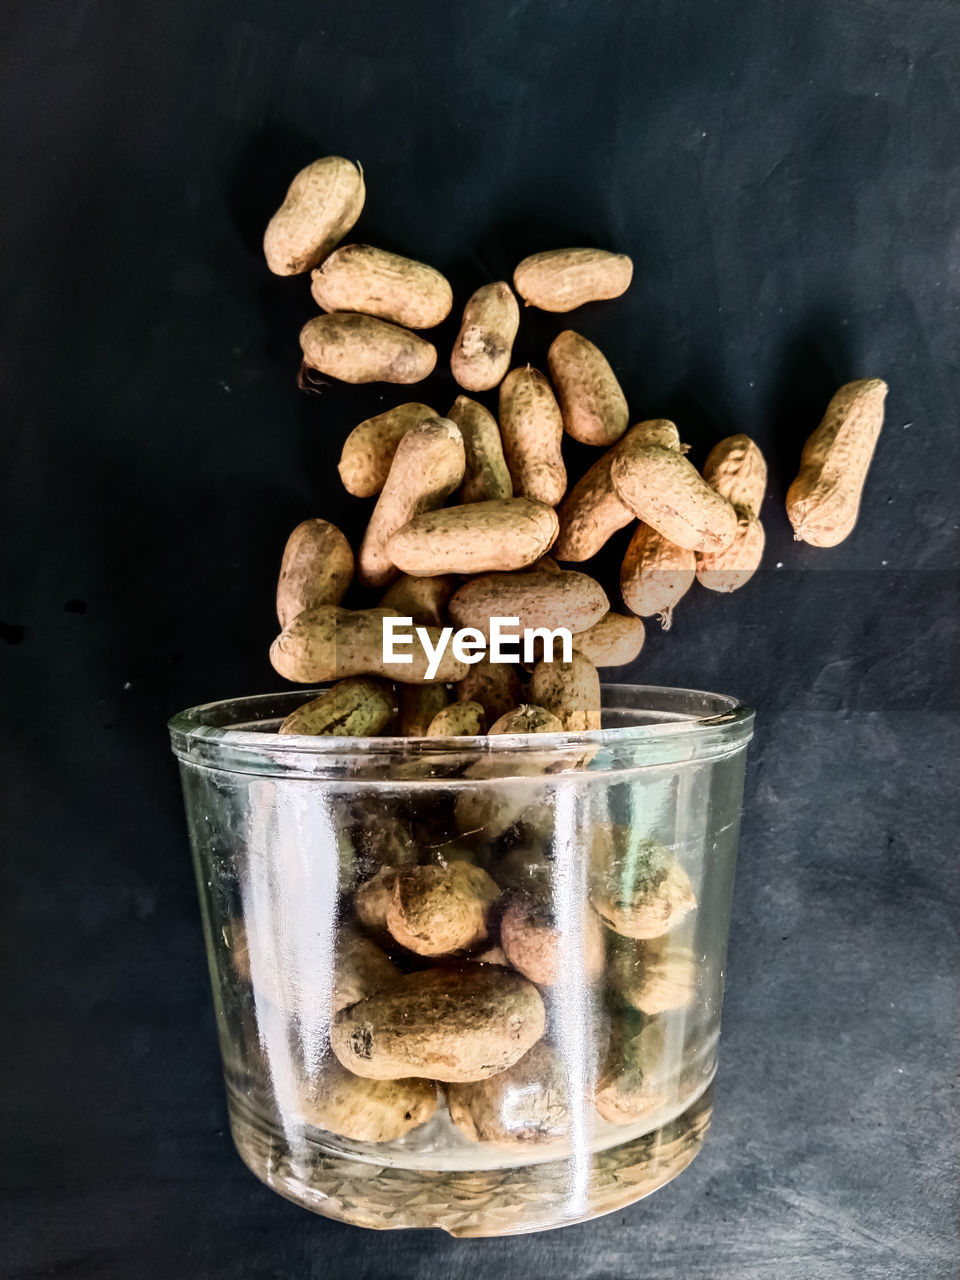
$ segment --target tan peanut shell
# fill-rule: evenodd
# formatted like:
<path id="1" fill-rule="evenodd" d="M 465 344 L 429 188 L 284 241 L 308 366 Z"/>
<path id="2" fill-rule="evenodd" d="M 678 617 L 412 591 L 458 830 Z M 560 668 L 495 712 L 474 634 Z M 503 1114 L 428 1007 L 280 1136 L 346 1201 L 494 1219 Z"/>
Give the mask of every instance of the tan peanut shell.
<path id="1" fill-rule="evenodd" d="M 507 663 L 492 663 L 485 654 L 479 661 L 471 665 L 467 675 L 456 687 L 456 698 L 461 701 L 475 701 L 483 707 L 491 733 L 496 731 L 496 722 L 519 703 L 521 696 L 521 682 L 517 672 Z"/>
<path id="2" fill-rule="evenodd" d="M 465 307 L 461 326 L 451 354 L 451 370 L 457 383 L 467 391 L 487 391 L 499 385 L 509 369 L 513 345 L 519 325 L 519 305 L 507 282 L 500 281 L 483 286 L 472 295 Z"/>
<path id="3" fill-rule="evenodd" d="M 620 584 L 624 602 L 631 611 L 643 617 L 658 616 L 663 630 L 670 630 L 674 607 L 691 587 L 695 579 L 697 563 L 696 553 L 674 545 L 649 525 L 640 523 L 634 532 L 622 562 Z"/>
<path id="4" fill-rule="evenodd" d="M 402 946 L 418 955 L 431 956 L 447 955 L 470 950 L 484 942 L 489 934 L 492 908 L 500 896 L 500 889 L 484 870 L 465 861 L 451 861 L 447 866 L 422 866 L 403 869 L 394 877 L 392 894 L 387 904 L 385 922 L 391 936 Z"/>
<path id="5" fill-rule="evenodd" d="M 511 1067 L 487 1080 L 472 1083 L 447 1085 L 445 1092 L 451 1120 L 470 1141 L 506 1148 L 520 1149 L 555 1142 L 567 1136 L 570 1126 L 567 1076 L 562 1059 L 547 1041 L 542 1040 Z"/>
<path id="6" fill-rule="evenodd" d="M 450 507 L 413 515 L 392 533 L 385 545 L 385 553 L 390 562 L 407 573 L 417 576 L 484 573 L 494 569 L 520 569 L 533 563 L 548 549 L 556 537 L 559 522 L 553 509 L 530 498 L 507 498 Z M 361 549 L 360 564 L 362 581 L 363 561 Z"/>
<path id="7" fill-rule="evenodd" d="M 437 1088 L 435 1082 L 413 1078 L 386 1081 L 363 1079 L 347 1070 L 334 1059 L 329 1059 L 303 1087 L 299 1099 L 300 1115 L 306 1124 L 357 1142 L 388 1142 L 399 1138 L 427 1121 L 435 1111 L 437 1103 Z"/>
<path id="8" fill-rule="evenodd" d="M 659 445 L 643 445 L 636 447 L 632 445 L 611 463 L 611 479 L 617 496 L 638 517 L 676 545 L 695 551 L 720 551 L 733 541 L 737 526 L 737 516 L 733 506 L 707 484 L 688 460 L 677 450 Z"/>
<path id="9" fill-rule="evenodd" d="M 673 941 L 669 934 L 643 942 L 611 934 L 607 976 L 611 989 L 627 1003 L 642 1012 L 652 1016 L 689 1005 L 697 990 L 697 961 L 692 950 Z"/>
<path id="10" fill-rule="evenodd" d="M 449 601 L 449 615 L 458 627 L 474 627 L 487 634 L 491 617 L 519 618 L 519 628 L 565 628 L 574 634 L 593 626 L 609 610 L 609 600 L 596 580 L 580 572 L 568 570 L 563 572 L 491 573 L 470 579 L 455 592 Z"/>
<path id="11" fill-rule="evenodd" d="M 565 330 L 555 338 L 548 351 L 548 367 L 560 407 L 565 431 L 574 439 L 588 445 L 609 446 L 621 438 L 627 430 L 629 418 L 627 402 L 619 383 L 606 358 L 592 342 L 571 330 Z"/>
<path id="12" fill-rule="evenodd" d="M 881 379 L 866 379 L 845 384 L 831 399 L 823 419 L 804 445 L 798 474 L 787 492 L 786 509 L 797 539 L 819 547 L 832 547 L 843 541 L 855 527 L 866 477 L 882 426 L 887 386 Z"/>
<path id="13" fill-rule="evenodd" d="M 303 521 L 290 534 L 283 553 L 276 597 L 278 619 L 282 628 L 305 609 L 322 604 L 339 604 L 353 577 L 354 557 L 348 541 L 339 529 L 331 523 L 318 518 Z"/>
<path id="14" fill-rule="evenodd" d="M 442 575 L 428 578 L 418 578 L 402 573 L 390 586 L 380 602 L 382 607 L 388 608 L 402 616 L 410 616 L 416 625 L 445 626 L 447 605 L 455 585 L 455 578 Z"/>
<path id="15" fill-rule="evenodd" d="M 377 945 L 353 926 L 345 924 L 339 927 L 336 938 L 333 985 L 331 1006 L 334 1013 L 377 991 L 387 988 L 400 977 L 400 971 Z"/>
<path id="16" fill-rule="evenodd" d="M 400 685 L 397 690 L 398 708 L 397 732 L 400 736 L 411 737 L 425 737 L 428 729 L 435 716 L 448 704 L 449 699 L 446 688 L 442 685 Z"/>
<path id="17" fill-rule="evenodd" d="M 242 981 L 253 983 L 259 996 L 288 1016 L 297 1015 L 314 1025 L 323 1025 L 331 1014 L 391 984 L 399 978 L 400 972 L 379 947 L 350 924 L 342 925 L 337 932 L 333 978 L 331 985 L 326 961 L 314 971 L 303 973 L 286 965 L 279 939 L 271 938 L 268 945 L 255 949 L 256 964 L 252 963 L 247 931 L 242 919 L 231 921 L 230 932 L 231 956 L 236 974 Z"/>
<path id="18" fill-rule="evenodd" d="M 350 230 L 357 220 L 364 205 L 365 190 L 362 172 L 359 166 L 341 157 L 329 156 L 314 162 L 299 172 L 292 182 L 282 205 L 269 221 L 264 238 L 264 252 L 269 269 L 276 274 L 286 276 L 308 271 L 322 261 Z"/>
<path id="19" fill-rule="evenodd" d="M 500 386 L 499 415 L 504 452 L 513 483 L 514 493 L 519 496 L 534 499 L 552 507 L 559 503 L 566 489 L 567 479 L 561 448 L 563 421 L 560 409 L 549 383 L 542 373 L 528 365 L 513 369 Z"/>
<path id="20" fill-rule="evenodd" d="M 360 384 L 378 381 L 401 384 L 417 383 L 430 375 L 436 365 L 436 351 L 433 345 L 409 330 L 374 317 L 355 313 L 339 312 L 313 317 L 301 329 L 300 342 L 304 364 L 309 369 L 350 384 Z"/>
<path id="21" fill-rule="evenodd" d="M 391 723 L 394 713 L 394 698 L 389 689 L 369 677 L 353 677 L 336 683 L 318 697 L 298 708 L 283 721 L 278 732 L 287 735 L 293 734 L 361 737 L 375 736 Z"/>
<path id="22" fill-rule="evenodd" d="M 378 494 L 384 485 L 400 440 L 412 428 L 425 422 L 438 419 L 436 413 L 425 404 L 410 401 L 362 422 L 352 430 L 343 445 L 339 467 L 339 474 L 346 490 L 356 497 L 369 497 Z"/>
<path id="23" fill-rule="evenodd" d="M 542 252 L 523 259 L 514 272 L 514 287 L 527 304 L 549 312 L 564 313 L 590 302 L 614 298 L 622 295 L 631 284 L 634 265 L 629 257 L 598 249 L 574 248 Z"/>
<path id="24" fill-rule="evenodd" d="M 460 395 L 456 400 L 446 416 L 459 427 L 463 438 L 466 458 L 465 477 L 459 495 L 461 503 L 474 503 L 491 500 L 512 498 L 513 484 L 505 461 L 499 427 L 494 417 L 483 405 L 467 396 Z"/>
<path id="25" fill-rule="evenodd" d="M 283 677 L 296 683 L 321 683 L 359 675 L 381 676 L 404 683 L 427 683 L 428 655 L 414 632 L 412 644 L 401 650 L 414 658 L 410 664 L 383 661 L 383 618 L 388 611 L 380 609 L 353 611 L 336 606 L 319 606 L 297 616 L 272 644 L 270 654 L 272 666 Z M 458 681 L 468 673 L 468 666 L 455 658 L 447 645 L 431 683 Z M 438 644 L 440 633 L 438 628 L 427 628 L 431 645 Z"/>
<path id="26" fill-rule="evenodd" d="M 312 273 L 311 293 L 318 306 L 326 312 L 354 312 L 374 316 L 411 329 L 429 328 L 441 323 L 449 314 L 452 304 L 452 291 L 448 281 L 440 272 L 423 263 L 364 244 L 350 244 L 337 249 Z"/>
<path id="27" fill-rule="evenodd" d="M 593 840 L 590 865 L 590 900 L 594 908 L 613 931 L 626 937 L 645 940 L 667 934 L 697 903 L 689 877 L 670 851 L 652 841 L 640 838 L 628 827 L 614 826 L 606 829 L 597 829 Z"/>
<path id="28" fill-rule="evenodd" d="M 740 588 L 750 579 L 759 567 L 762 559 L 765 542 L 764 529 L 758 517 L 746 507 L 737 507 L 738 525 L 734 541 L 722 551 L 715 553 L 696 553 L 696 576 L 701 585 L 715 592 L 728 593 Z"/>
<path id="29" fill-rule="evenodd" d="M 672 1101 L 673 1071 L 672 1060 L 665 1055 L 665 1040 L 663 1027 L 658 1023 L 650 1023 L 626 1041 L 621 1033 L 613 1036 L 604 1062 L 598 1074 L 595 1090 L 595 1106 L 602 1118 L 614 1125 L 634 1124 Z"/>
<path id="30" fill-rule="evenodd" d="M 502 715 L 492 725 L 489 731 L 491 735 L 543 733 L 563 732 L 563 725 L 556 716 L 542 707 L 531 704 L 521 704 Z"/>
<path id="31" fill-rule="evenodd" d="M 755 515 L 759 515 L 767 485 L 767 466 L 761 450 L 751 438 L 743 433 L 724 438 L 710 451 L 703 468 L 702 475 L 705 482 L 736 508 L 743 508 Z"/>
<path id="32" fill-rule="evenodd" d="M 435 418 L 409 430 L 398 445 L 388 476 L 372 513 L 357 556 L 357 575 L 361 584 L 370 587 L 385 587 L 397 574 L 398 568 L 388 552 L 387 543 L 393 533 L 421 513 L 438 507 L 461 483 L 465 464 L 463 444 L 459 429 L 446 419 Z"/>
<path id="33" fill-rule="evenodd" d="M 559 511 L 560 531 L 552 550 L 557 560 L 579 562 L 592 558 L 615 532 L 629 524 L 635 518 L 632 510 L 621 501 L 614 488 L 610 469 L 616 457 L 641 444 L 661 444 L 665 447 L 680 449 L 680 436 L 673 422 L 657 419 L 639 423 L 632 428 L 590 468 L 564 499 Z"/>
<path id="34" fill-rule="evenodd" d="M 578 954 L 570 957 L 570 962 L 575 966 L 572 974 L 565 971 L 563 941 L 551 908 L 543 902 L 521 895 L 509 903 L 501 919 L 501 945 L 510 965 L 539 986 L 551 986 L 578 977 L 581 971 L 588 981 L 595 981 L 603 970 L 605 959 L 605 943 L 603 927 L 594 911 L 587 907 L 582 918 L 582 932 L 578 942 Z"/>
<path id="35" fill-rule="evenodd" d="M 572 662 L 539 662 L 534 669 L 528 689 L 531 701 L 549 711 L 559 719 L 565 732 L 578 733 L 601 729 L 601 705 L 599 676 L 594 665 L 574 649 Z"/>
<path id="36" fill-rule="evenodd" d="M 486 718 L 483 706 L 479 702 L 467 701 L 457 701 L 442 709 L 434 718 L 428 727 L 426 737 L 457 737 L 483 735 L 486 730 Z"/>
<path id="37" fill-rule="evenodd" d="M 387 910 L 392 899 L 393 889 L 399 869 L 385 864 L 374 875 L 359 886 L 354 895 L 354 911 L 358 922 L 365 929 L 383 938 L 387 933 Z"/>
<path id="38" fill-rule="evenodd" d="M 574 647 L 597 667 L 622 666 L 634 661 L 640 655 L 645 639 L 645 626 L 639 617 L 617 613 L 610 611 L 590 628 L 577 634 L 573 641 Z"/>
<path id="39" fill-rule="evenodd" d="M 458 968 L 429 969 L 408 974 L 389 990 L 361 1001 L 336 1015 L 331 1028 L 331 1047 L 342 1064 L 356 1074 L 371 1079 L 396 1079 L 418 1076 L 454 1083 L 486 1079 L 516 1063 L 542 1036 L 545 1023 L 544 1004 L 535 986 L 521 976 L 496 966 L 475 965 Z"/>

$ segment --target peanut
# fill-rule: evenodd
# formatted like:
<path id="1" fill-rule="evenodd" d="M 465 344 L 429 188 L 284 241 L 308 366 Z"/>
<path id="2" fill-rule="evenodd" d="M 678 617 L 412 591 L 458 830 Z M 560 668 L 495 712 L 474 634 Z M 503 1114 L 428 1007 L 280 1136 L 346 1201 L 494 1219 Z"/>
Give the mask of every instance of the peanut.
<path id="1" fill-rule="evenodd" d="M 864 484 L 882 426 L 887 386 L 881 379 L 866 379 L 845 384 L 831 399 L 823 419 L 804 446 L 798 474 L 787 492 L 786 509 L 797 539 L 819 547 L 834 547 L 849 535 L 857 521 Z"/>
<path id="2" fill-rule="evenodd" d="M 636 838 L 628 827 L 613 827 L 596 833 L 592 848 L 590 901 L 598 913 L 613 931 L 626 937 L 645 940 L 658 937 L 670 931 L 697 903 L 689 877 L 670 852 L 653 842 Z"/>
<path id="3" fill-rule="evenodd" d="M 348 541 L 337 527 L 323 519 L 308 519 L 300 523 L 289 536 L 283 554 L 277 590 L 277 615 L 282 628 L 305 609 L 322 604 L 338 605 L 353 578 L 354 558 Z"/>
<path id="4" fill-rule="evenodd" d="M 337 312 L 312 318 L 301 329 L 300 342 L 305 368 L 353 385 L 377 381 L 404 384 L 416 383 L 428 377 L 436 365 L 436 350 L 431 344 L 411 331 L 371 316 L 342 312 Z"/>
<path id="5" fill-rule="evenodd" d="M 357 919 L 362 927 L 377 935 L 382 939 L 387 935 L 387 915 L 397 877 L 399 873 L 397 868 L 385 864 L 372 877 L 359 886 L 354 896 L 354 911 Z"/>
<path id="6" fill-rule="evenodd" d="M 738 434 L 722 440 L 711 450 L 704 465 L 702 474 L 705 482 L 736 508 L 743 508 L 755 515 L 759 514 L 767 484 L 767 468 L 762 452 L 751 438 L 743 434 Z"/>
<path id="7" fill-rule="evenodd" d="M 438 271 L 422 263 L 364 244 L 350 244 L 336 249 L 312 274 L 311 293 L 316 303 L 325 312 L 353 312 L 374 316 L 413 329 L 429 328 L 441 323 L 449 314 L 452 304 L 452 290 L 446 278 Z"/>
<path id="8" fill-rule="evenodd" d="M 363 207 L 365 192 L 362 169 L 348 160 L 335 156 L 329 156 L 312 163 L 296 175 L 279 210 L 271 218 L 264 235 L 264 252 L 269 269 L 277 275 L 293 275 L 309 270 L 323 260 L 355 224 Z"/>
<path id="9" fill-rule="evenodd" d="M 390 586 L 381 600 L 381 605 L 402 616 L 411 616 L 415 625 L 444 626 L 446 621 L 446 608 L 454 587 L 454 578 L 440 575 L 428 578 L 418 578 L 402 573 Z"/>
<path id="10" fill-rule="evenodd" d="M 300 1114 L 306 1124 L 357 1142 L 388 1142 L 399 1138 L 427 1121 L 437 1108 L 437 1089 L 434 1082 L 419 1079 L 385 1080 L 363 1079 L 347 1070 L 337 1060 L 328 1060 L 316 1076 L 308 1081 L 302 1090 L 299 1102 Z"/>
<path id="11" fill-rule="evenodd" d="M 696 553 L 696 576 L 701 585 L 715 592 L 728 593 L 741 588 L 753 575 L 760 566 L 765 546 L 765 536 L 763 527 L 757 516 L 745 508 L 737 507 L 738 525 L 734 541 L 725 549 L 716 553 Z"/>
<path id="12" fill-rule="evenodd" d="M 456 687 L 456 695 L 459 701 L 473 701 L 479 703 L 484 709 L 487 721 L 493 726 L 489 732 L 497 732 L 495 723 L 521 700 L 521 684 L 518 674 L 506 663 L 493 663 L 484 655 L 479 662 L 472 665 L 467 675 Z"/>
<path id="13" fill-rule="evenodd" d="M 541 662 L 534 668 L 529 687 L 531 700 L 551 712 L 560 720 L 565 732 L 578 733 L 601 729 L 601 705 L 599 676 L 593 664 L 574 649 L 572 662 Z"/>
<path id="14" fill-rule="evenodd" d="M 448 705 L 448 695 L 444 685 L 399 685 L 398 690 L 398 734 L 407 737 L 425 737 L 429 727 L 436 715 Z"/>
<path id="15" fill-rule="evenodd" d="M 369 497 L 378 494 L 383 487 L 399 443 L 408 430 L 427 421 L 435 421 L 438 417 L 433 410 L 420 402 L 410 402 L 398 406 L 366 420 L 353 429 L 343 445 L 339 467 L 339 474 L 346 490 L 356 497 Z"/>
<path id="16" fill-rule="evenodd" d="M 520 628 L 566 628 L 573 633 L 584 631 L 602 618 L 609 608 L 609 601 L 599 584 L 587 575 L 576 571 L 568 570 L 557 573 L 548 571 L 521 573 L 491 573 L 472 578 L 456 591 L 449 602 L 450 617 L 459 627 L 474 627 L 484 633 L 488 631 L 491 616 L 518 617 Z"/>
<path id="17" fill-rule="evenodd" d="M 332 999 L 332 1009 L 334 1013 L 357 1002 L 372 993 L 387 988 L 400 977 L 400 971 L 374 942 L 349 925 L 342 925 L 337 932 Z"/>
<path id="18" fill-rule="evenodd" d="M 489 937 L 491 910 L 500 896 L 500 889 L 484 870 L 465 861 L 453 860 L 446 865 L 412 867 L 401 871 L 394 877 L 392 893 L 386 906 L 385 923 L 392 937 L 402 946 L 419 955 L 437 956 L 472 950 Z"/>
<path id="19" fill-rule="evenodd" d="M 440 710 L 427 729 L 426 737 L 457 737 L 481 735 L 485 732 L 486 722 L 484 709 L 481 704 L 471 701 L 458 701 Z"/>
<path id="20" fill-rule="evenodd" d="M 471 1141 L 487 1143 L 500 1147 L 523 1147 L 553 1142 L 566 1136 L 570 1126 L 567 1080 L 562 1059 L 548 1042 L 541 1040 L 511 1067 L 487 1080 L 473 1083 L 447 1085 L 445 1089 L 451 1120 Z"/>
<path id="21" fill-rule="evenodd" d="M 613 612 L 609 612 L 590 628 L 577 634 L 573 646 L 597 667 L 622 666 L 632 662 L 640 655 L 645 639 L 645 628 L 639 617 L 625 615 Z"/>
<path id="22" fill-rule="evenodd" d="M 672 1065 L 666 1056 L 663 1028 L 656 1022 L 643 1027 L 638 1033 L 626 1040 L 619 1034 L 613 1037 L 596 1084 L 595 1105 L 602 1118 L 615 1125 L 633 1124 L 671 1102 Z"/>
<path id="23" fill-rule="evenodd" d="M 397 575 L 398 568 L 388 554 L 387 545 L 390 536 L 418 514 L 436 508 L 461 482 L 464 469 L 464 449 L 459 429 L 446 419 L 435 418 L 409 430 L 399 442 L 388 476 L 372 514 L 357 557 L 358 578 L 363 586 L 384 587 Z"/>
<path id="24" fill-rule="evenodd" d="M 595 345 L 572 330 L 566 330 L 555 338 L 548 351 L 548 366 L 561 410 L 564 429 L 575 440 L 588 445 L 609 446 L 621 438 L 628 427 L 628 406 L 620 385 L 607 360 Z"/>
<path id="25" fill-rule="evenodd" d="M 519 309 L 515 296 L 507 283 L 501 281 L 482 286 L 469 299 L 464 310 L 462 323 L 451 356 L 451 370 L 457 383 L 468 391 L 485 391 L 496 387 L 503 379 L 509 368 L 513 344 L 519 327 Z"/>
<path id="26" fill-rule="evenodd" d="M 693 584 L 696 574 L 697 561 L 695 552 L 675 546 L 649 525 L 641 523 L 636 529 L 625 553 L 620 576 L 621 591 L 624 602 L 631 611 L 643 617 L 658 616 L 663 630 L 669 630 L 672 624 L 673 609 Z"/>
<path id="27" fill-rule="evenodd" d="M 501 945 L 512 967 L 540 986 L 552 986 L 568 977 L 560 968 L 560 937 L 552 911 L 547 902 L 534 900 L 524 895 L 516 898 L 507 906 L 501 921 Z M 605 953 L 603 929 L 595 912 L 588 907 L 583 918 L 583 969 L 588 980 L 594 981 L 603 970 Z"/>
<path id="28" fill-rule="evenodd" d="M 732 505 L 705 482 L 690 462 L 677 450 L 659 445 L 638 445 L 632 444 L 611 462 L 611 481 L 618 497 L 633 513 L 675 545 L 694 551 L 716 552 L 728 546 L 734 539 L 737 527 L 737 514 Z"/>
<path id="29" fill-rule="evenodd" d="M 554 511 L 540 502 L 527 498 L 507 498 L 475 503 L 415 514 L 394 530 L 385 545 L 385 554 L 396 567 L 416 576 L 431 576 L 437 574 L 474 574 L 496 569 L 519 569 L 531 564 L 547 550 L 557 535 L 558 521 Z M 362 548 L 359 561 L 362 578 L 363 556 Z"/>
<path id="30" fill-rule="evenodd" d="M 466 459 L 465 478 L 458 497 L 462 503 L 473 503 L 497 499 L 510 499 L 513 494 L 513 485 L 504 457 L 499 428 L 494 416 L 482 405 L 469 397 L 460 395 L 448 412 L 448 418 L 458 426 L 463 437 Z"/>
<path id="31" fill-rule="evenodd" d="M 526 258 L 517 266 L 514 275 L 514 287 L 527 304 L 549 312 L 564 313 L 590 302 L 615 298 L 623 294 L 632 282 L 633 264 L 629 257 L 597 249 L 575 248 L 542 252 Z"/>
<path id="32" fill-rule="evenodd" d="M 331 1048 L 342 1064 L 359 1076 L 374 1079 L 396 1079 L 418 1076 L 454 1083 L 482 1080 L 512 1066 L 538 1041 L 544 1032 L 545 1010 L 537 988 L 521 976 L 494 966 L 475 965 L 458 968 L 431 969 L 408 974 L 391 988 L 338 1013 L 331 1026 Z"/>
<path id="33" fill-rule="evenodd" d="M 561 720 L 544 708 L 530 704 L 524 704 L 516 707 L 496 720 L 490 729 L 490 735 L 564 732 Z"/>
<path id="34" fill-rule="evenodd" d="M 552 550 L 555 557 L 562 561 L 582 562 L 597 553 L 615 532 L 629 524 L 635 518 L 632 510 L 622 502 L 615 491 L 611 477 L 611 467 L 616 458 L 639 444 L 661 444 L 665 447 L 680 449 L 679 434 L 674 424 L 666 420 L 649 420 L 636 425 L 591 467 L 565 498 L 559 512 L 560 532 Z"/>
<path id="35" fill-rule="evenodd" d="M 359 737 L 374 736 L 388 726 L 394 716 L 394 700 L 391 692 L 375 680 L 355 677 L 338 682 L 318 697 L 298 708 L 285 719 L 278 730 L 279 734 L 321 735 Z"/>
<path id="36" fill-rule="evenodd" d="M 336 938 L 332 987 L 326 962 L 314 972 L 293 974 L 286 965 L 279 939 L 270 939 L 270 945 L 261 949 L 255 975 L 252 969 L 246 926 L 241 918 L 231 922 L 230 935 L 231 955 L 236 974 L 242 981 L 253 983 L 259 996 L 288 1016 L 297 1015 L 314 1025 L 322 1025 L 331 1014 L 377 991 L 388 987 L 400 977 L 400 972 L 377 945 L 350 925 L 340 926 Z"/>
<path id="37" fill-rule="evenodd" d="M 448 646 L 443 652 L 436 673 L 427 681 L 428 656 L 415 634 L 410 651 L 413 663 L 385 662 L 383 658 L 383 617 L 392 611 L 380 609 L 353 611 L 336 606 L 319 606 L 299 614 L 271 645 L 270 660 L 275 670 L 286 679 L 299 683 L 322 683 L 359 675 L 382 676 L 403 683 L 442 683 L 460 680 L 468 673 L 468 665 L 456 659 Z M 439 628 L 427 628 L 430 644 L 437 645 L 440 635 Z"/>
<path id="38" fill-rule="evenodd" d="M 504 451 L 516 494 L 554 507 L 561 499 L 566 489 L 567 479 L 561 448 L 563 421 L 560 409 L 548 382 L 542 373 L 528 365 L 511 371 L 501 385 L 499 402 L 500 422 Z"/>
<path id="39" fill-rule="evenodd" d="M 644 942 L 639 942 L 614 935 L 611 941 L 608 975 L 611 987 L 620 997 L 635 1008 L 651 1016 L 690 1005 L 697 990 L 697 963 L 693 950 L 674 943 L 669 935 Z"/>

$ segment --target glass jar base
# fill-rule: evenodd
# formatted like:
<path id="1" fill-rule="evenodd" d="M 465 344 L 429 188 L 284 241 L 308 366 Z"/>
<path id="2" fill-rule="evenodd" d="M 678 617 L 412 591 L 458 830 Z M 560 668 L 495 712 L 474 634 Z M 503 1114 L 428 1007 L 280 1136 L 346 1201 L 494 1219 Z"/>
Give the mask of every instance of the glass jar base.
<path id="1" fill-rule="evenodd" d="M 612 1213 L 647 1196 L 676 1177 L 699 1153 L 712 1113 L 712 1084 L 684 1112 L 661 1127 L 632 1140 L 586 1156 L 582 1169 L 571 1158 L 493 1169 L 445 1171 L 406 1168 L 337 1156 L 308 1143 L 308 1154 L 294 1158 L 282 1135 L 259 1125 L 247 1109 L 231 1104 L 231 1127 L 236 1148 L 249 1169 L 271 1189 L 315 1213 L 355 1225 L 376 1229 L 439 1228 L 456 1237 L 505 1236 L 554 1228 Z"/>

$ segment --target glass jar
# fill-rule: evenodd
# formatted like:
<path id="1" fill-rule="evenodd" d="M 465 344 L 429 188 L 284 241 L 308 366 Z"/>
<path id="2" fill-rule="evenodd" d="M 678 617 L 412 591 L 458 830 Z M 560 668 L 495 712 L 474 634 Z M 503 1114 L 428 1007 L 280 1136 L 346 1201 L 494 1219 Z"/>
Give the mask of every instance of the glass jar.
<path id="1" fill-rule="evenodd" d="M 562 1225 L 621 1208 L 669 1181 L 695 1157 L 709 1123 L 745 757 L 754 714 L 729 697 L 684 690 L 606 685 L 602 731 L 440 739 L 302 737 L 277 735 L 281 719 L 318 692 L 302 690 L 209 704 L 175 716 L 169 728 L 180 765 L 200 895 L 234 1140 L 249 1169 L 276 1191 L 323 1215 L 376 1228 L 440 1227 L 457 1236 L 511 1234 Z"/>

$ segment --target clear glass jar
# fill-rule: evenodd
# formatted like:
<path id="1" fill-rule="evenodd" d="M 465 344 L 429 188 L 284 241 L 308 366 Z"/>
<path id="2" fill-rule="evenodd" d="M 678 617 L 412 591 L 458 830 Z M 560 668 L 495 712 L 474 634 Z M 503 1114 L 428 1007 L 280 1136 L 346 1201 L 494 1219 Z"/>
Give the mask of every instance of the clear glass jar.
<path id="1" fill-rule="evenodd" d="M 317 692 L 302 690 L 206 705 L 172 719 L 200 894 L 234 1140 L 250 1170 L 276 1191 L 321 1214 L 373 1228 L 440 1227 L 457 1236 L 511 1234 L 561 1225 L 618 1209 L 671 1180 L 697 1153 L 709 1122 L 745 756 L 754 714 L 729 697 L 685 690 L 606 685 L 601 732 L 442 739 L 291 737 L 275 733 L 282 718 Z"/>

